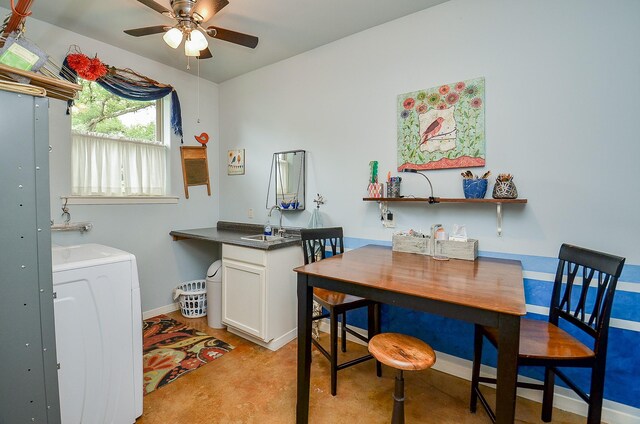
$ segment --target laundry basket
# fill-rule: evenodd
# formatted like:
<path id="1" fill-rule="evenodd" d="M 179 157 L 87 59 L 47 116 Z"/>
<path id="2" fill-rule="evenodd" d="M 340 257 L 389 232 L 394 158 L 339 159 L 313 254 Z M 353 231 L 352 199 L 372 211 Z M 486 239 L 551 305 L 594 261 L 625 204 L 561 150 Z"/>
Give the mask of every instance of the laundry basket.
<path id="1" fill-rule="evenodd" d="M 174 289 L 174 299 L 179 298 L 179 303 L 181 312 L 184 317 L 191 318 L 202 317 L 207 315 L 206 282 L 205 280 L 195 280 L 184 282 Z"/>

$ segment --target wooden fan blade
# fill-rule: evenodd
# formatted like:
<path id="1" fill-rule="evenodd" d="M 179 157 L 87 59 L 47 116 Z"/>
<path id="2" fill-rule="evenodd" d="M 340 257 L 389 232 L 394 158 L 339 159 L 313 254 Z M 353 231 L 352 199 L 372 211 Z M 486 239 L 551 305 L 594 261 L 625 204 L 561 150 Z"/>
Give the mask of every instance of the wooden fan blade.
<path id="1" fill-rule="evenodd" d="M 214 35 L 210 35 L 214 38 L 237 44 L 247 47 L 251 48 L 255 48 L 257 45 L 259 40 L 258 37 L 218 27 L 212 26 L 207 27 L 207 33 L 210 34 L 214 31 Z"/>
<path id="2" fill-rule="evenodd" d="M 163 6 L 159 4 L 152 0 L 139 0 L 137 1 L 152 9 L 160 13 L 165 14 L 169 14 L 172 12 Z"/>
<path id="3" fill-rule="evenodd" d="M 206 22 L 210 19 L 222 9 L 229 4 L 228 0 L 198 0 L 194 7 L 193 11 L 198 14 L 203 18 L 202 22 Z"/>
<path id="4" fill-rule="evenodd" d="M 212 58 L 213 56 L 209 48 L 205 48 L 205 49 L 200 51 L 200 56 L 196 57 L 199 59 L 205 59 Z"/>
<path id="5" fill-rule="evenodd" d="M 137 37 L 155 34 L 162 33 L 166 31 L 172 27 L 164 25 L 158 25 L 160 26 L 155 26 L 124 30 L 126 34 Z"/>

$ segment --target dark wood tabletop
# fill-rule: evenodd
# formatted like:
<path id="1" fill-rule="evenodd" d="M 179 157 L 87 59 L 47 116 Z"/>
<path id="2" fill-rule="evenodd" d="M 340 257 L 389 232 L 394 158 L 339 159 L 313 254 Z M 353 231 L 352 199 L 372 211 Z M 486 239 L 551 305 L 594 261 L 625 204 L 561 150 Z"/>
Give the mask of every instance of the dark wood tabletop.
<path id="1" fill-rule="evenodd" d="M 451 259 L 447 261 L 435 260 L 430 256 L 392 251 L 388 246 L 369 245 L 345 253 L 341 255 L 299 267 L 293 270 L 299 273 L 317 276 L 398 293 L 507 314 L 522 316 L 526 314 L 522 276 L 522 267 L 520 261 L 481 257 L 474 261 Z"/>
<path id="2" fill-rule="evenodd" d="M 456 260 L 439 261 L 428 256 L 411 253 L 395 252 L 388 246 L 370 245 L 349 251 L 337 256 L 296 268 L 298 285 L 298 361 L 296 423 L 303 424 L 308 423 L 311 350 L 311 325 L 313 289 L 317 287 L 367 298 L 379 302 L 437 314 L 495 328 L 499 331 L 496 406 L 496 422 L 505 424 L 514 422 L 517 372 L 517 357 L 519 344 L 520 318 L 526 314 L 521 261 L 481 257 L 474 261 Z"/>

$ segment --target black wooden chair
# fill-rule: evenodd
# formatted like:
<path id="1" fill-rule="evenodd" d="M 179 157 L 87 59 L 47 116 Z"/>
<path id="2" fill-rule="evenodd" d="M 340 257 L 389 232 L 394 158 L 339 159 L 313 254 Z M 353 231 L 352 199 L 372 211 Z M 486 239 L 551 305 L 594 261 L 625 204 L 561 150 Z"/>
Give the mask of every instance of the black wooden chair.
<path id="1" fill-rule="evenodd" d="M 625 261 L 623 258 L 566 244 L 562 244 L 559 254 L 559 262 L 554 282 L 548 321 L 521 319 L 518 366 L 545 366 L 544 384 L 518 382 L 517 387 L 543 390 L 542 418 L 543 422 L 550 422 L 552 417 L 555 375 L 559 377 L 589 405 L 587 423 L 592 424 L 600 423 L 604 386 L 609 324 L 615 289 Z M 497 347 L 498 334 L 495 328 L 475 325 L 474 354 L 471 389 L 470 410 L 475 413 L 478 397 L 491 419 L 495 422 L 495 415 L 479 389 L 479 382 L 495 384 L 496 380 L 480 376 L 483 336 Z M 591 382 L 588 394 L 570 379 L 559 367 L 591 368 Z M 561 321 L 564 328 L 570 327 L 590 337 L 593 342 L 589 347 L 559 327 Z M 589 287 L 595 289 L 595 296 L 588 296 Z"/>
<path id="2" fill-rule="evenodd" d="M 318 314 L 312 317 L 312 322 L 326 318 L 330 319 L 330 351 L 326 350 L 313 336 L 311 341 L 330 362 L 331 378 L 331 394 L 335 397 L 337 389 L 337 371 L 374 358 L 370 354 L 339 364 L 337 343 L 338 335 L 338 317 L 341 317 L 341 350 L 346 353 L 346 336 L 348 332 L 366 343 L 376 334 L 380 332 L 380 307 L 379 303 L 355 296 L 314 287 L 314 300 L 329 312 Z M 305 229 L 300 230 L 305 265 L 327 258 L 327 248 L 331 251 L 332 255 L 338 255 L 344 253 L 343 229 L 339 226 L 329 228 Z M 364 307 L 368 307 L 368 331 L 367 338 L 347 326 L 346 312 Z M 377 375 L 381 377 L 381 364 L 377 361 Z"/>

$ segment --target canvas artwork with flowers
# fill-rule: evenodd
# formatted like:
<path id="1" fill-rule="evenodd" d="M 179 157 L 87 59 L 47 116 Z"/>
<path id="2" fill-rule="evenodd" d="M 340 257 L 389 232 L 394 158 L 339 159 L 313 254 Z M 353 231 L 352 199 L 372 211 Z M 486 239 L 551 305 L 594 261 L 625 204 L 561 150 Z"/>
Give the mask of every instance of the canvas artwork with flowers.
<path id="1" fill-rule="evenodd" d="M 398 172 L 407 169 L 422 170 L 456 168 L 481 167 L 485 165 L 485 138 L 484 95 L 485 89 L 484 78 L 478 78 L 438 86 L 423 90 L 399 95 L 397 99 L 397 120 L 398 142 L 397 146 L 398 164 Z"/>

